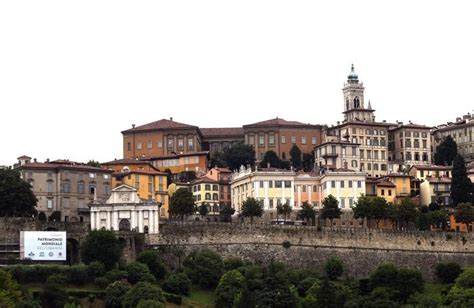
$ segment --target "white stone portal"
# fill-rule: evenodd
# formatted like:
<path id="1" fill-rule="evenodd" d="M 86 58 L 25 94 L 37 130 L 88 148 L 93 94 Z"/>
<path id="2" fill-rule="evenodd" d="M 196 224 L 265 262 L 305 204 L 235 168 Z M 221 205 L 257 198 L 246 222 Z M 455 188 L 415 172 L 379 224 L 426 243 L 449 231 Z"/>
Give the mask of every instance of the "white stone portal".
<path id="1" fill-rule="evenodd" d="M 121 185 L 111 191 L 111 196 L 105 202 L 95 201 L 90 205 L 91 215 L 91 230 L 103 229 L 117 231 L 134 231 L 142 233 L 159 234 L 159 215 L 156 215 L 160 209 L 159 204 L 154 201 L 146 200 L 141 200 L 138 195 L 138 190 L 127 185 Z"/>

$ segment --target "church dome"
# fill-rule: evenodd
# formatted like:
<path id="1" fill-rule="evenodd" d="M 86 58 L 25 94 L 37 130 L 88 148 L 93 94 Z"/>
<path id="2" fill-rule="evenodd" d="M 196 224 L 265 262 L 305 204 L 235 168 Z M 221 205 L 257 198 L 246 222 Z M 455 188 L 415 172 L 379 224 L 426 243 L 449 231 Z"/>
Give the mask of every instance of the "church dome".
<path id="1" fill-rule="evenodd" d="M 355 72 L 354 70 L 354 66 L 352 63 L 351 70 L 351 71 L 349 75 L 348 76 L 348 80 L 358 80 L 358 76 Z"/>

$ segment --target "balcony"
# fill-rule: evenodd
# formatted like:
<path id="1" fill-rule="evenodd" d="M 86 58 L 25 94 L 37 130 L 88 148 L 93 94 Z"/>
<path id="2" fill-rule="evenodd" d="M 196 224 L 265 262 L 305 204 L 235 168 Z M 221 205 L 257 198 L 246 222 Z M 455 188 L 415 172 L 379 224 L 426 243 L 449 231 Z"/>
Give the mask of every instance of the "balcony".
<path id="1" fill-rule="evenodd" d="M 327 154 L 323 154 L 322 156 L 324 159 L 331 158 L 337 158 L 338 156 L 338 154 L 336 153 L 325 153 Z"/>
<path id="2" fill-rule="evenodd" d="M 433 192 L 436 193 L 437 193 L 441 194 L 446 193 L 450 194 L 450 189 L 448 188 L 435 188 L 437 187 L 433 188 Z"/>

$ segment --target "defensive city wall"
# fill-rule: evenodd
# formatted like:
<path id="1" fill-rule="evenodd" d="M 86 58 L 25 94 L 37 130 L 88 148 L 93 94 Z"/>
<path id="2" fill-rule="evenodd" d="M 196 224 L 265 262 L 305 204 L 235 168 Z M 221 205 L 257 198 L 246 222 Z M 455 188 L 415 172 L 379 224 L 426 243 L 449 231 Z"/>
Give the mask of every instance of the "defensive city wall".
<path id="1" fill-rule="evenodd" d="M 367 275 L 380 263 L 391 262 L 397 265 L 417 268 L 423 272 L 426 279 L 434 279 L 434 267 L 439 262 L 455 261 L 462 266 L 474 266 L 474 241 L 471 234 L 434 232 L 404 231 L 388 231 L 369 229 L 333 229 L 327 228 L 319 229 L 309 226 L 287 226 L 210 223 L 186 223 L 184 224 L 167 224 L 162 226 L 160 235 L 148 235 L 145 241 L 152 247 L 162 251 L 169 262 L 175 266 L 185 253 L 195 249 L 209 248 L 218 252 L 225 257 L 240 257 L 244 259 L 266 264 L 274 260 L 284 262 L 293 267 L 314 267 L 321 270 L 326 259 L 332 256 L 339 256 L 345 264 L 346 273 L 350 276 L 361 277 Z"/>

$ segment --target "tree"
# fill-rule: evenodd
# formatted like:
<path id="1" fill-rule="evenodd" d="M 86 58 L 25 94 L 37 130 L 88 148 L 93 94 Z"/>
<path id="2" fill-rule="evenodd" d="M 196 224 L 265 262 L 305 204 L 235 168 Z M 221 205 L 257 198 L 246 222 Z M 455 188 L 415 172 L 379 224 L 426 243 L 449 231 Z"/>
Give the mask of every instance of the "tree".
<path id="1" fill-rule="evenodd" d="M 101 168 L 101 166 L 100 162 L 93 160 L 89 160 L 86 164 L 86 165 L 94 167 Z"/>
<path id="2" fill-rule="evenodd" d="M 208 213 L 209 212 L 208 207 L 209 206 L 205 203 L 203 203 L 198 207 L 198 211 L 200 215 L 204 218 Z"/>
<path id="3" fill-rule="evenodd" d="M 23 295 L 20 287 L 16 281 L 12 277 L 10 273 L 0 268 L 0 307 L 12 307 L 17 304 L 23 299 Z"/>
<path id="4" fill-rule="evenodd" d="M 86 265 L 94 261 L 98 261 L 104 264 L 105 268 L 108 270 L 112 269 L 117 263 L 121 256 L 121 246 L 119 241 L 115 235 L 112 231 L 104 230 L 92 230 L 86 237 L 81 245 L 81 254 L 82 260 Z"/>
<path id="5" fill-rule="evenodd" d="M 36 208 L 37 201 L 36 197 L 32 191 L 32 187 L 30 183 L 26 182 L 21 179 L 19 171 L 11 169 L 0 169 L 0 217 L 7 216 L 31 217 L 37 214 Z"/>
<path id="6" fill-rule="evenodd" d="M 187 256 L 183 262 L 184 270 L 185 272 L 192 281 L 197 284 L 204 288 L 214 288 L 218 283 L 223 271 L 223 262 L 222 257 L 212 250 L 205 249 L 200 251 L 195 251 L 191 253 Z"/>
<path id="7" fill-rule="evenodd" d="M 166 167 L 165 172 L 167 175 L 167 184 L 168 186 L 172 184 L 173 182 L 173 175 L 172 171 L 168 168 L 167 169 Z"/>
<path id="8" fill-rule="evenodd" d="M 300 169 L 302 166 L 302 153 L 298 146 L 295 143 L 291 148 L 289 154 L 290 152 L 290 159 L 292 166 L 296 169 Z"/>
<path id="9" fill-rule="evenodd" d="M 312 205 L 311 205 L 306 201 L 304 201 L 301 207 L 301 209 L 298 213 L 297 215 L 298 219 L 303 220 L 305 220 L 308 224 L 315 219 L 316 211 Z"/>
<path id="10" fill-rule="evenodd" d="M 216 307 L 232 307 L 235 301 L 237 296 L 242 292 L 245 287 L 245 278 L 238 270 L 232 270 L 227 272 L 221 277 L 218 285 L 216 291 Z"/>
<path id="11" fill-rule="evenodd" d="M 159 287 L 148 282 L 139 282 L 125 293 L 122 304 L 123 308 L 135 308 L 141 300 L 155 300 L 164 303 L 164 298 Z"/>
<path id="12" fill-rule="evenodd" d="M 167 277 L 162 287 L 164 291 L 175 294 L 185 295 L 189 295 L 191 286 L 191 281 L 188 276 L 184 273 L 173 273 Z"/>
<path id="13" fill-rule="evenodd" d="M 456 143 L 451 136 L 447 136 L 440 144 L 440 145 L 436 147 L 436 151 L 434 155 L 434 160 L 436 165 L 452 165 L 452 163 L 457 154 L 457 145 Z"/>
<path id="14" fill-rule="evenodd" d="M 455 282 L 456 278 L 460 275 L 462 271 L 461 267 L 457 263 L 453 262 L 450 262 L 446 263 L 438 263 L 435 268 L 435 273 L 439 281 L 446 284 L 450 284 Z"/>
<path id="15" fill-rule="evenodd" d="M 341 276 L 343 272 L 343 263 L 341 259 L 337 257 L 331 257 L 326 261 L 325 266 L 325 272 L 328 279 L 333 280 L 334 280 Z"/>
<path id="16" fill-rule="evenodd" d="M 128 290 L 130 290 L 131 286 L 129 283 L 121 281 L 116 281 L 112 283 L 105 289 L 105 306 L 108 308 L 121 308 L 122 306 L 123 299 Z"/>
<path id="17" fill-rule="evenodd" d="M 148 268 L 145 264 L 138 262 L 130 262 L 132 263 L 128 263 L 125 269 L 127 272 L 128 276 L 128 280 L 132 285 L 142 281 L 154 283 L 156 281 L 155 277 L 151 274 Z"/>
<path id="18" fill-rule="evenodd" d="M 239 144 L 235 144 L 229 148 L 225 148 L 224 151 L 223 156 L 228 168 L 232 170 L 238 170 L 242 165 L 245 166 L 249 165 L 254 167 L 255 161 L 255 150 L 252 145 L 248 145 L 241 143 L 237 143 Z"/>
<path id="19" fill-rule="evenodd" d="M 464 158 L 460 155 L 458 155 L 454 158 L 453 165 L 451 184 L 451 197 L 453 202 L 455 206 L 461 203 L 471 202 L 473 192 L 471 180 L 468 178 Z"/>
<path id="20" fill-rule="evenodd" d="M 251 222 L 253 225 L 253 221 L 254 217 L 261 217 L 263 214 L 263 202 L 252 197 L 249 197 L 242 203 L 241 214 L 244 217 L 250 217 Z"/>
<path id="21" fill-rule="evenodd" d="M 315 161 L 314 152 L 310 152 L 312 153 L 304 153 L 303 156 L 303 163 L 302 161 L 303 168 L 305 172 L 309 172 L 313 170 Z"/>
<path id="22" fill-rule="evenodd" d="M 179 216 L 183 222 L 184 220 L 184 216 L 190 215 L 194 213 L 194 207 L 195 207 L 193 194 L 189 190 L 184 188 L 179 188 L 171 198 L 170 212 L 172 216 Z"/>
<path id="23" fill-rule="evenodd" d="M 468 289 L 469 288 L 474 288 L 474 267 L 470 267 L 465 269 L 464 270 L 461 274 L 460 274 L 456 280 L 456 286 L 462 288 Z"/>
<path id="24" fill-rule="evenodd" d="M 442 228 L 444 229 L 448 219 L 448 212 L 444 209 L 438 209 L 440 210 L 429 211 L 428 216 L 429 222 L 431 226 L 435 226 L 437 228 Z"/>
<path id="25" fill-rule="evenodd" d="M 262 168 L 267 168 L 269 164 L 271 166 L 269 167 L 278 168 L 282 168 L 282 160 L 278 157 L 277 153 L 272 150 L 268 150 L 264 155 L 264 157 L 260 164 L 261 169 Z"/>
<path id="26" fill-rule="evenodd" d="M 278 204 L 277 207 L 277 215 L 279 214 L 284 216 L 284 220 L 286 220 L 286 217 L 291 214 L 292 210 L 291 205 L 290 207 L 289 203 L 284 203 L 286 204 Z"/>
<path id="27" fill-rule="evenodd" d="M 48 308 L 54 308 L 63 307 L 68 301 L 69 297 L 67 293 L 62 289 L 61 289 L 59 285 L 46 285 L 44 289 L 40 292 L 39 297 L 41 303 L 41 307 Z"/>
<path id="28" fill-rule="evenodd" d="M 222 222 L 232 222 L 232 216 L 235 212 L 235 210 L 230 204 L 220 205 L 220 217 Z"/>
<path id="29" fill-rule="evenodd" d="M 185 183 L 190 182 L 196 179 L 196 172 L 194 171 L 182 171 L 178 176 L 179 181 Z"/>
<path id="30" fill-rule="evenodd" d="M 146 250 L 139 255 L 136 260 L 138 262 L 145 264 L 148 268 L 151 274 L 157 279 L 160 279 L 166 276 L 166 269 L 162 260 L 157 251 L 153 250 Z"/>
<path id="31" fill-rule="evenodd" d="M 333 224 L 333 220 L 341 217 L 342 212 L 338 205 L 338 201 L 334 196 L 330 195 L 324 199 L 322 203 L 323 207 L 321 211 L 321 217 L 324 219 L 330 219 L 331 223 L 331 227 Z"/>
<path id="32" fill-rule="evenodd" d="M 408 227 L 410 222 L 411 222 L 415 221 L 417 214 L 417 210 L 415 205 L 410 198 L 407 197 L 402 200 L 401 204 L 397 206 L 397 217 L 403 221 L 405 222 L 405 226 Z"/>
<path id="33" fill-rule="evenodd" d="M 457 222 L 461 223 L 465 223 L 467 231 L 469 232 L 469 224 L 473 222 L 474 220 L 474 207 L 469 203 L 461 203 L 456 206 L 454 215 Z"/>

